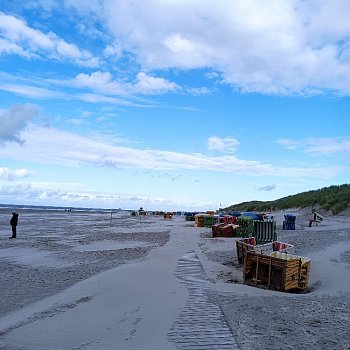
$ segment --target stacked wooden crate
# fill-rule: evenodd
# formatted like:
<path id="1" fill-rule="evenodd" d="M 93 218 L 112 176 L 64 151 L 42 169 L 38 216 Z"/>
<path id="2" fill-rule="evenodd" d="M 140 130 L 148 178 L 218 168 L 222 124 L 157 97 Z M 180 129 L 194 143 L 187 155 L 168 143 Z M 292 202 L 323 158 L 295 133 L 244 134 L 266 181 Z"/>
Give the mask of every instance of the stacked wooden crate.
<path id="1" fill-rule="evenodd" d="M 236 246 L 237 256 L 239 263 L 243 263 L 246 252 L 249 251 L 254 250 L 254 249 L 256 246 L 256 241 L 255 237 L 250 237 L 246 238 L 240 239 L 236 241 Z"/>
<path id="2" fill-rule="evenodd" d="M 256 286 L 264 286 L 270 289 L 282 291 L 303 290 L 308 288 L 308 283 L 310 267 L 311 263 L 310 259 L 285 253 L 278 252 L 274 252 L 269 255 L 260 254 L 254 251 L 247 251 L 244 261 L 244 268 L 243 273 L 244 283 Z"/>
<path id="3" fill-rule="evenodd" d="M 236 237 L 236 230 L 238 226 L 239 225 L 230 224 L 224 225 L 226 224 L 216 224 L 212 226 L 212 236 L 213 238 L 218 237 Z"/>
<path id="4" fill-rule="evenodd" d="M 268 255 L 272 253 L 277 251 L 287 253 L 294 253 L 294 246 L 290 244 L 282 242 L 276 241 L 271 242 L 263 244 L 257 244 L 257 240 L 256 237 L 248 237 L 250 238 L 245 238 L 237 240 L 236 243 L 237 256 L 239 263 L 243 263 L 245 255 L 247 251 L 254 251 L 258 253 Z"/>
<path id="5" fill-rule="evenodd" d="M 218 237 L 220 237 L 220 228 L 224 225 L 222 224 L 216 224 L 212 226 L 212 236 L 213 238 Z"/>
<path id="6" fill-rule="evenodd" d="M 198 227 L 204 227 L 204 215 L 200 214 L 196 214 L 198 215 L 195 215 L 195 226 Z"/>
<path id="7" fill-rule="evenodd" d="M 203 214 L 198 214 L 196 215 L 195 216 L 195 226 L 200 227 L 206 227 L 210 228 L 215 224 L 218 222 L 218 217 L 213 215 Z"/>
<path id="8" fill-rule="evenodd" d="M 220 218 L 220 222 L 226 224 L 224 225 L 233 224 L 237 224 L 237 217 L 230 215 L 225 215 L 221 217 Z"/>

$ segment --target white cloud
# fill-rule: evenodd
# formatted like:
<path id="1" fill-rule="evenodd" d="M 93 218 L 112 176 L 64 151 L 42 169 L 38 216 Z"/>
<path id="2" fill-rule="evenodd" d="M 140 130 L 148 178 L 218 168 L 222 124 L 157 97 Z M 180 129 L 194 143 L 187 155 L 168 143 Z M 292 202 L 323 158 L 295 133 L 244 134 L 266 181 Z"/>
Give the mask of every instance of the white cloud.
<path id="1" fill-rule="evenodd" d="M 88 89 L 99 94 L 100 99 L 105 99 L 105 103 L 110 96 L 128 96 L 138 94 L 142 94 L 146 95 L 153 94 L 162 94 L 180 89 L 180 87 L 175 83 L 164 78 L 152 76 L 143 72 L 137 73 L 135 82 L 119 82 L 113 79 L 111 73 L 107 72 L 96 71 L 90 74 L 82 73 L 78 74 L 75 78 L 67 80 L 50 80 L 50 82 L 59 85 L 64 85 L 77 88 L 78 89 Z"/>
<path id="2" fill-rule="evenodd" d="M 103 51 L 103 52 L 106 57 L 113 58 L 118 58 L 120 57 L 122 53 L 120 49 L 117 45 L 107 45 Z"/>
<path id="3" fill-rule="evenodd" d="M 300 149 L 308 153 L 322 155 L 328 155 L 346 153 L 350 152 L 350 138 L 339 138 L 311 138 L 299 140 L 281 139 L 276 142 L 281 145 L 286 147 L 287 149 L 296 150 Z"/>
<path id="4" fill-rule="evenodd" d="M 68 120 L 67 119 L 67 123 L 75 126 L 81 126 L 85 124 L 86 122 L 86 120 L 82 118 L 73 118 Z"/>
<path id="5" fill-rule="evenodd" d="M 103 72 L 97 71 L 90 74 L 81 73 L 76 76 L 73 80 L 61 83 L 71 84 L 79 88 L 88 88 L 94 91 L 104 93 L 110 95 L 125 95 L 125 89 L 122 84 L 119 83 L 112 80 L 112 75 L 108 72 Z"/>
<path id="6" fill-rule="evenodd" d="M 44 163 L 77 166 L 81 164 L 117 168 L 152 169 L 162 170 L 169 169 L 207 170 L 219 172 L 228 172 L 256 176 L 263 175 L 293 177 L 306 176 L 317 177 L 328 177 L 345 170 L 345 168 L 328 166 L 322 167 L 283 167 L 257 161 L 245 160 L 230 155 L 222 156 L 212 156 L 196 153 L 184 153 L 160 150 L 140 149 L 116 146 L 100 141 L 51 128 L 45 128 L 32 125 L 23 131 L 22 137 L 25 143 L 22 147 L 13 143 L 0 149 L 0 157 Z"/>
<path id="7" fill-rule="evenodd" d="M 233 138 L 222 138 L 215 136 L 211 136 L 208 140 L 207 144 L 209 150 L 214 150 L 228 152 L 233 152 L 240 143 L 239 141 Z"/>
<path id="8" fill-rule="evenodd" d="M 350 153 L 350 139 L 334 138 L 323 138 L 318 140 L 312 139 L 307 141 L 306 150 L 307 152 L 312 153 L 324 155 L 336 154 L 341 153 Z"/>
<path id="9" fill-rule="evenodd" d="M 4 200 L 9 199 L 7 198 L 12 199 L 18 197 L 25 198 L 29 198 L 37 194 L 37 191 L 33 191 L 31 188 L 30 184 L 18 184 L 20 185 L 12 186 L 4 186 L 4 185 L 0 187 L 0 198 Z"/>
<path id="10" fill-rule="evenodd" d="M 0 37 L 0 55 L 10 54 L 14 54 L 25 57 L 26 58 L 30 58 L 32 55 L 24 50 L 23 49 L 21 46 L 6 39 Z"/>
<path id="11" fill-rule="evenodd" d="M 278 139 L 276 142 L 281 145 L 288 149 L 292 150 L 296 150 L 297 149 L 299 145 L 298 141 L 287 139 Z"/>
<path id="12" fill-rule="evenodd" d="M 44 59 L 48 57 L 61 60 L 68 60 L 78 65 L 88 67 L 95 67 L 99 65 L 99 60 L 86 50 L 81 50 L 74 44 L 67 42 L 52 32 L 44 33 L 27 25 L 23 20 L 11 15 L 8 15 L 0 11 L 0 53 L 15 54 L 28 58 L 35 57 L 40 57 Z"/>
<path id="13" fill-rule="evenodd" d="M 9 110 L 1 110 L 0 113 L 0 145 L 7 142 L 11 142 L 22 143 L 23 141 L 20 136 L 23 131 L 31 121 L 39 115 L 39 110 L 38 106 L 25 104 L 25 105 L 16 104 L 11 106 Z"/>
<path id="14" fill-rule="evenodd" d="M 31 98 L 37 98 L 41 99 L 52 98 L 63 98 L 64 94 L 60 93 L 60 92 L 47 89 L 42 87 L 38 87 L 33 85 L 6 83 L 0 83 L 0 90 L 6 91 Z"/>
<path id="15" fill-rule="evenodd" d="M 156 77 L 151 76 L 143 72 L 139 72 L 137 76 L 137 80 L 135 84 L 131 87 L 132 91 L 143 94 L 155 94 L 164 93 L 177 90 L 180 87 L 176 83 L 168 81 L 167 79 Z"/>
<path id="16" fill-rule="evenodd" d="M 15 186 L 0 186 L 0 201 L 16 204 L 44 205 L 67 206 L 74 205 L 72 206 L 111 208 L 121 207 L 124 209 L 137 209 L 141 206 L 147 209 L 149 208 L 163 210 L 168 207 L 171 210 L 177 209 L 182 210 L 197 208 L 217 207 L 217 204 L 212 204 L 196 202 L 188 198 L 165 198 L 156 196 L 141 194 L 120 193 L 108 192 L 96 192 L 84 190 L 61 190 L 52 188 L 52 184 L 49 183 L 44 186 L 37 187 L 35 184 L 25 183 Z M 21 198 L 19 203 L 18 198 Z"/>
<path id="17" fill-rule="evenodd" d="M 49 79 L 39 79 L 27 78 L 24 76 L 18 76 L 0 73 L 0 90 L 7 91 L 19 95 L 34 99 L 51 99 L 74 100 L 80 100 L 91 103 L 103 103 L 142 107 L 150 107 L 143 99 L 143 103 L 136 103 L 131 101 L 131 96 L 127 96 L 130 85 L 126 84 L 120 84 L 112 80 L 110 73 L 95 72 L 90 74 L 81 73 L 72 79 L 67 80 Z M 69 94 L 64 88 L 66 87 L 70 88 Z M 51 89 L 44 87 L 50 85 Z M 114 96 L 122 96 L 123 98 L 119 98 Z"/>
<path id="18" fill-rule="evenodd" d="M 65 204 L 80 202 L 84 201 L 87 202 L 96 200 L 96 196 L 90 193 L 80 192 L 69 192 L 61 190 L 46 188 L 47 189 L 34 187 L 28 183 L 24 183 L 14 186 L 0 186 L 0 198 L 2 201 L 9 200 L 13 203 L 16 198 L 20 197 L 22 201 L 27 202 L 28 200 L 30 204 L 36 204 L 39 202 L 43 202 L 43 204 L 53 204 L 49 202 L 52 201 L 57 204 L 66 202 Z"/>
<path id="19" fill-rule="evenodd" d="M 72 96 L 72 98 L 78 99 L 86 102 L 93 103 L 105 103 L 117 105 L 132 106 L 137 106 L 142 107 L 144 106 L 140 104 L 136 104 L 127 100 L 125 100 L 111 96 L 107 96 L 93 93 L 76 93 L 78 94 Z"/>
<path id="20" fill-rule="evenodd" d="M 272 191 L 276 189 L 276 185 L 266 185 L 268 186 L 263 186 L 258 188 L 259 191 Z"/>
<path id="21" fill-rule="evenodd" d="M 205 87 L 201 87 L 197 88 L 187 88 L 186 91 L 190 94 L 196 96 L 207 95 L 212 93 L 212 92 L 209 88 Z"/>
<path id="22" fill-rule="evenodd" d="M 5 167 L 0 167 L 0 179 L 4 179 L 10 181 L 27 177 L 32 176 L 34 173 L 31 171 L 27 169 L 18 169 L 12 170 Z"/>
<path id="23" fill-rule="evenodd" d="M 330 0 L 294 1 L 255 0 L 217 1 L 214 7 L 211 0 L 173 1 L 150 0 L 146 2 L 127 2 L 118 0 L 105 2 L 104 10 L 106 22 L 119 45 L 121 51 L 133 53 L 137 61 L 146 69 L 160 69 L 179 68 L 184 69 L 211 68 L 222 75 L 225 82 L 244 91 L 283 94 L 300 92 L 309 94 L 331 89 L 346 94 L 350 94 L 350 65 L 349 58 L 350 30 L 349 19 L 350 3 L 345 0 L 334 1 Z"/>
<path id="24" fill-rule="evenodd" d="M 289 1 L 255 0 L 217 1 L 213 7 L 212 0 L 144 1 L 103 0 L 88 1 L 66 0 L 59 6 L 52 1 L 38 1 L 36 7 L 62 12 L 69 11 L 74 14 L 81 26 L 98 31 L 102 28 L 106 29 L 101 56 L 120 59 L 123 64 L 127 61 L 148 74 L 154 70 L 183 69 L 203 69 L 216 73 L 216 79 L 244 92 L 259 92 L 271 94 L 289 94 L 298 93 L 310 95 L 330 91 L 346 94 L 350 94 L 350 28 L 349 21 L 350 3 L 346 0 L 293 0 Z M 45 33 L 30 27 L 21 19 L 1 13 L 0 38 L 0 52 L 6 53 L 10 52 L 27 57 L 35 55 L 44 56 L 43 52 L 61 57 L 81 65 L 93 67 L 99 65 L 99 60 L 88 52 L 80 49 L 75 44 L 66 42 L 53 33 Z M 140 92 L 151 93 L 158 90 L 151 89 L 146 92 L 141 88 Z"/>

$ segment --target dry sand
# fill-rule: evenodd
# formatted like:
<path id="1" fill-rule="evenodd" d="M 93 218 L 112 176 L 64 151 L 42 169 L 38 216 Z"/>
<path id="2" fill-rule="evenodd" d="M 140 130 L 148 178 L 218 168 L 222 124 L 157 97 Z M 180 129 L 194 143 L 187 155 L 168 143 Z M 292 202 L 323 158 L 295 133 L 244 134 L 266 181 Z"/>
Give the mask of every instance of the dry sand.
<path id="1" fill-rule="evenodd" d="M 335 216 L 325 215 L 324 221 L 317 227 L 307 228 L 309 213 L 305 210 L 291 210 L 287 212 L 297 215 L 297 229 L 293 231 L 282 231 L 283 212 L 275 213 L 278 239 L 294 245 L 296 254 L 311 258 L 311 269 L 308 293 L 300 294 L 284 293 L 247 286 L 242 283 L 242 266 L 238 264 L 235 247 L 235 238 L 211 238 L 211 229 L 197 228 L 180 216 L 170 220 L 159 217 L 133 217 L 124 213 L 114 214 L 112 222 L 108 213 L 67 212 L 22 210 L 20 214 L 17 240 L 9 240 L 10 232 L 9 220 L 11 210 L 1 209 L 0 215 L 0 349 L 13 350 L 44 349 L 141 349 L 145 350 L 188 349 L 350 349 L 350 212 Z"/>

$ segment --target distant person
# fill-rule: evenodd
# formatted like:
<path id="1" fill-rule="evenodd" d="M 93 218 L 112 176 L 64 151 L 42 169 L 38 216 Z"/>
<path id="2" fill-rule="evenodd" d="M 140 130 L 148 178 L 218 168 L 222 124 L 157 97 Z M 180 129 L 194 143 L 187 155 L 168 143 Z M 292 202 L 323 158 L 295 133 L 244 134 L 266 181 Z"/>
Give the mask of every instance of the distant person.
<path id="1" fill-rule="evenodd" d="M 312 223 L 315 222 L 316 224 L 317 220 L 317 213 L 315 212 L 314 211 L 312 217 L 309 221 L 309 227 L 312 227 Z"/>
<path id="2" fill-rule="evenodd" d="M 11 239 L 16 238 L 16 230 L 18 222 L 18 218 L 19 214 L 14 211 L 12 213 L 12 217 L 10 221 L 10 224 L 12 228 L 12 237 L 9 238 Z"/>

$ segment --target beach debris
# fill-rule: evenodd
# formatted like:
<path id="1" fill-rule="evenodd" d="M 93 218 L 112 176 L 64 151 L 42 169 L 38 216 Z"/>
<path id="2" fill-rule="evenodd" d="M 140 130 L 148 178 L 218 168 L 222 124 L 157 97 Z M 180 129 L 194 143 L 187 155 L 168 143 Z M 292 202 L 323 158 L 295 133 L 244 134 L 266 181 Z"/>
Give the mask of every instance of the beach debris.
<path id="1" fill-rule="evenodd" d="M 255 251 L 247 251 L 244 259 L 243 278 L 245 284 L 256 286 L 267 287 L 267 288 L 284 292 L 299 290 L 305 290 L 308 288 L 308 284 L 311 261 L 309 258 L 299 256 L 277 251 L 270 253 L 269 255 L 261 254 Z"/>
<path id="2" fill-rule="evenodd" d="M 257 241 L 255 237 L 247 237 L 249 238 L 244 238 L 236 241 L 237 258 L 239 263 L 243 263 L 247 251 L 254 251 L 260 254 L 265 254 L 267 255 L 273 252 L 294 253 L 294 246 L 290 244 L 278 241 L 275 241 L 263 244 L 257 244 Z"/>

